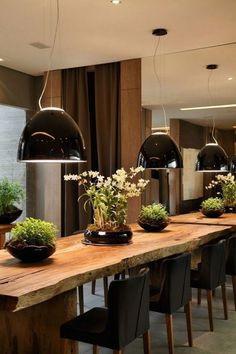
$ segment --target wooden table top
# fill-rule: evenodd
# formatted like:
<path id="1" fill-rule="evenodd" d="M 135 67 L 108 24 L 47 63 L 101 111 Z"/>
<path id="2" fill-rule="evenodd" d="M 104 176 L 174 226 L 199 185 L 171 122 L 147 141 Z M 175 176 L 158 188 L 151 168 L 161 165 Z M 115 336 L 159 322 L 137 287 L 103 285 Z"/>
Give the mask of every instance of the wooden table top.
<path id="1" fill-rule="evenodd" d="M 216 225 L 223 226 L 232 226 L 234 230 L 235 228 L 236 230 L 236 213 L 225 213 L 220 216 L 221 217 L 214 218 L 210 218 L 205 216 L 200 212 L 194 212 L 192 213 L 182 214 L 174 216 L 171 216 L 171 223 L 175 223 L 196 224 Z"/>
<path id="2" fill-rule="evenodd" d="M 127 245 L 111 246 L 105 246 L 85 245 L 81 243 L 83 236 L 77 235 L 58 239 L 57 244 L 57 251 L 49 258 L 38 263 L 30 264 L 23 263 L 13 257 L 5 250 L 0 250 L 0 310 L 5 310 L 14 311 L 29 307 L 52 298 L 57 295 L 67 291 L 87 282 L 100 277 L 110 275 L 132 267 L 150 262 L 177 253 L 193 250 L 215 238 L 227 235 L 232 227 L 221 226 L 170 224 L 167 228 L 160 232 L 155 233 L 151 232 L 146 232 L 137 225 L 132 225 L 133 231 L 133 242 Z"/>

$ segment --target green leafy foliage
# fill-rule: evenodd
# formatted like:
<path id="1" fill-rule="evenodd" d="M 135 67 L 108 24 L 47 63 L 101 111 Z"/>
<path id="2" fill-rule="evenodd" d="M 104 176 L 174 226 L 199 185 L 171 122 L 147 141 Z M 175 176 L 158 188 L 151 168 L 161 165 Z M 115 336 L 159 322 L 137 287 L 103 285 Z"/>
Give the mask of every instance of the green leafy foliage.
<path id="1" fill-rule="evenodd" d="M 0 215 L 10 212 L 14 211 L 16 208 L 15 203 L 17 203 L 21 202 L 24 197 L 24 193 L 22 188 L 20 184 L 16 181 L 11 182 L 5 177 L 0 183 Z"/>
<path id="2" fill-rule="evenodd" d="M 153 203 L 153 204 L 145 206 L 142 206 L 141 211 L 139 216 L 139 220 L 144 223 L 153 224 L 158 223 L 161 221 L 167 221 L 168 219 L 168 213 L 165 206 L 160 203 Z"/>
<path id="3" fill-rule="evenodd" d="M 57 228 L 53 223 L 44 221 L 39 219 L 30 218 L 26 218 L 24 221 L 16 223 L 16 226 L 12 229 L 11 234 L 12 232 L 12 238 L 11 242 L 19 242 L 23 244 L 38 245 L 53 245 L 55 244 Z"/>
<path id="4" fill-rule="evenodd" d="M 213 198 L 214 197 L 211 197 L 205 200 L 201 203 L 201 207 L 206 210 L 219 210 L 224 208 L 224 203 L 222 199 L 217 197 Z"/>

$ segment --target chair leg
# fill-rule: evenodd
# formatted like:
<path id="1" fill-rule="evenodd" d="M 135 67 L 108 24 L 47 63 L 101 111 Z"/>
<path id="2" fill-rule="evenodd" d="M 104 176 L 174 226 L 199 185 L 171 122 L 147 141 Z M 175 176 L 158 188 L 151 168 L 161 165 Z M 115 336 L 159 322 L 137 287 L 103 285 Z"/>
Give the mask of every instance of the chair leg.
<path id="1" fill-rule="evenodd" d="M 235 312 L 236 310 L 236 276 L 234 275 L 232 275 L 232 282 L 233 290 L 234 298 Z"/>
<path id="2" fill-rule="evenodd" d="M 224 312 L 224 319 L 227 320 L 228 318 L 228 313 L 227 298 L 226 287 L 225 283 L 221 285 L 222 293 L 223 304 Z"/>
<path id="3" fill-rule="evenodd" d="M 79 302 L 80 314 L 83 314 L 84 312 L 84 298 L 83 289 L 83 285 L 82 285 L 78 287 L 79 293 Z"/>
<path id="4" fill-rule="evenodd" d="M 213 325 L 212 307 L 212 290 L 207 290 L 207 295 L 208 311 L 209 323 L 210 327 L 210 331 L 213 331 L 214 330 Z"/>
<path id="5" fill-rule="evenodd" d="M 199 287 L 197 290 L 197 302 L 199 306 L 201 303 L 201 290 Z"/>
<path id="6" fill-rule="evenodd" d="M 149 330 L 143 334 L 143 344 L 144 354 L 150 354 L 151 352 L 150 337 L 150 332 Z"/>
<path id="7" fill-rule="evenodd" d="M 113 350 L 113 354 L 123 354 L 123 350 Z"/>
<path id="8" fill-rule="evenodd" d="M 104 301 L 106 308 L 108 305 L 108 277 L 103 277 L 104 294 Z"/>
<path id="9" fill-rule="evenodd" d="M 191 347 L 193 346 L 192 329 L 192 316 L 191 305 L 191 301 L 185 305 L 186 321 L 187 326 L 188 340 L 189 346 Z"/>
<path id="10" fill-rule="evenodd" d="M 169 354 L 174 354 L 174 349 L 173 332 L 173 319 L 171 314 L 165 314 L 166 321 L 167 331 L 168 342 Z"/>
<path id="11" fill-rule="evenodd" d="M 93 354 L 99 354 L 99 347 L 97 345 L 93 345 Z"/>
<path id="12" fill-rule="evenodd" d="M 96 285 L 96 279 L 92 281 L 91 293 L 94 295 L 95 295 Z"/>

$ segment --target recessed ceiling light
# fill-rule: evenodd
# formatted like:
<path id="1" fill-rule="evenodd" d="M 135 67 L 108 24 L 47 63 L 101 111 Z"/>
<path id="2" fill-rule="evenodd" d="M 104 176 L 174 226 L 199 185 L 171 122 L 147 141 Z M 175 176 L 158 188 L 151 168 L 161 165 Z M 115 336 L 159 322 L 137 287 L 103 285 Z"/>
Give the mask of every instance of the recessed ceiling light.
<path id="1" fill-rule="evenodd" d="M 5 61 L 1 58 L 0 58 L 0 62 Z"/>
<path id="2" fill-rule="evenodd" d="M 228 77 L 229 82 L 230 81 L 234 79 L 232 77 Z"/>
<path id="3" fill-rule="evenodd" d="M 204 106 L 192 107 L 180 108 L 181 111 L 198 110 L 204 109 L 208 109 L 225 108 L 236 107 L 236 103 L 234 104 L 230 104 L 220 105 L 208 106 Z"/>
<path id="4" fill-rule="evenodd" d="M 119 0 L 111 0 L 112 4 L 118 5 L 119 4 L 123 1 Z"/>

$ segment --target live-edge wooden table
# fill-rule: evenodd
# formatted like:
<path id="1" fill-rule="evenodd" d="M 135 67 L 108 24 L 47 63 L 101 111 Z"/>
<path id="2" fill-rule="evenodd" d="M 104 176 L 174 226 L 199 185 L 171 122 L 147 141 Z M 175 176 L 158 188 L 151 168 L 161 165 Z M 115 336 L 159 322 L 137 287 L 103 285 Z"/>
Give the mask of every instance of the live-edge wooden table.
<path id="1" fill-rule="evenodd" d="M 144 231 L 137 225 L 133 225 L 133 241 L 130 245 L 116 246 L 88 246 L 81 243 L 82 237 L 77 235 L 59 239 L 57 243 L 57 252 L 48 259 L 34 264 L 26 264 L 22 263 L 8 254 L 6 250 L 0 250 L 0 354 L 70 354 L 79 352 L 76 342 L 59 339 L 59 325 L 77 315 L 77 306 L 76 287 L 97 278 L 114 274 L 123 270 L 151 262 L 176 253 L 194 250 L 214 238 L 223 237 L 232 229 L 228 226 L 170 224 L 164 231 L 156 233 L 148 233 Z"/>

